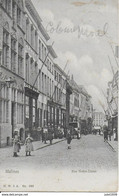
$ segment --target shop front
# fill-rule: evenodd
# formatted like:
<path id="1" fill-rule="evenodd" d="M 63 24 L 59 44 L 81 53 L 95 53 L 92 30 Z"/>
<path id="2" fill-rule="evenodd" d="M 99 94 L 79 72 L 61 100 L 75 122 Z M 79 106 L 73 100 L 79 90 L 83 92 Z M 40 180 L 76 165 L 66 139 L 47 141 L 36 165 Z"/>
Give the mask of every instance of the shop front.
<path id="1" fill-rule="evenodd" d="M 37 134 L 38 122 L 39 119 L 38 118 L 37 102 L 39 93 L 38 93 L 27 87 L 25 87 L 25 132 L 27 137 L 28 132 L 30 132 L 34 139 L 39 139 L 37 138 L 38 136 Z"/>

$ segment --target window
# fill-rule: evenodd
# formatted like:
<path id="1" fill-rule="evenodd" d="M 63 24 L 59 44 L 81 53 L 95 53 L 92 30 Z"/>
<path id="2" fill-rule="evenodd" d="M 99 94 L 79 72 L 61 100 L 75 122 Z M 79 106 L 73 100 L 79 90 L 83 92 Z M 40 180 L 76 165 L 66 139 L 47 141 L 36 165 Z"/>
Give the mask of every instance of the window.
<path id="1" fill-rule="evenodd" d="M 49 70 L 51 71 L 51 61 L 50 64 Z"/>
<path id="2" fill-rule="evenodd" d="M 57 78 L 57 74 L 55 70 L 55 81 Z"/>
<path id="3" fill-rule="evenodd" d="M 22 13 L 20 8 L 18 6 L 17 9 L 17 21 L 18 25 L 22 26 L 20 25 L 22 25 L 21 20 L 22 22 Z"/>
<path id="4" fill-rule="evenodd" d="M 23 102 L 24 104 L 23 99 L 23 93 L 19 91 L 17 93 L 17 123 L 22 124 L 23 122 Z"/>
<path id="5" fill-rule="evenodd" d="M 42 43 L 42 60 L 44 60 L 44 47 Z"/>
<path id="6" fill-rule="evenodd" d="M 35 30 L 35 49 L 37 52 L 37 41 L 38 43 L 37 36 L 37 32 Z"/>
<path id="7" fill-rule="evenodd" d="M 23 47 L 19 42 L 18 47 L 18 73 L 21 77 L 23 73 Z"/>
<path id="8" fill-rule="evenodd" d="M 35 87 L 37 87 L 38 81 L 39 80 L 36 80 L 38 73 L 38 66 L 36 61 L 35 63 L 35 75 L 34 73 L 35 78 L 34 79 L 35 83 Z"/>
<path id="9" fill-rule="evenodd" d="M 41 60 L 42 56 L 42 45 L 40 39 L 39 41 L 39 57 Z"/>
<path id="10" fill-rule="evenodd" d="M 52 96 L 51 93 L 51 78 L 50 81 L 50 96 Z"/>
<path id="11" fill-rule="evenodd" d="M 33 25 L 31 25 L 31 45 L 34 49 L 34 32 Z"/>
<path id="12" fill-rule="evenodd" d="M 25 96 L 25 127 L 28 128 L 29 126 L 29 97 L 27 96 Z"/>
<path id="13" fill-rule="evenodd" d="M 42 72 L 42 92 L 44 92 L 44 74 Z"/>
<path id="14" fill-rule="evenodd" d="M 26 82 L 29 82 L 29 57 L 27 53 L 26 56 L 26 63 L 25 76 Z"/>
<path id="15" fill-rule="evenodd" d="M 2 5 L 7 13 L 10 14 L 11 9 L 10 11 L 11 0 L 3 0 L 2 3 Z"/>
<path id="16" fill-rule="evenodd" d="M 29 41 L 29 21 L 30 20 L 26 19 L 26 40 Z"/>
<path id="17" fill-rule="evenodd" d="M 16 5 L 14 0 L 13 0 L 12 5 L 12 15 L 13 21 L 15 24 L 16 21 L 16 17 L 15 19 L 16 13 Z"/>
<path id="18" fill-rule="evenodd" d="M 47 89 L 48 97 L 50 93 L 49 82 L 49 76 L 47 79 Z"/>
<path id="19" fill-rule="evenodd" d="M 8 67 L 9 63 L 9 34 L 4 28 L 3 31 L 3 65 L 7 67 Z"/>
<path id="20" fill-rule="evenodd" d="M 52 82 L 52 96 L 54 93 L 53 81 Z"/>
<path id="21" fill-rule="evenodd" d="M 4 86 L 1 91 L 0 94 L 1 92 L 0 106 L 0 122 L 3 123 L 8 123 L 9 121 L 9 88 L 6 86 Z"/>
<path id="22" fill-rule="evenodd" d="M 46 48 L 44 46 L 44 60 L 46 60 Z"/>
<path id="23" fill-rule="evenodd" d="M 45 76 L 45 88 L 44 86 L 45 90 L 45 95 L 47 92 L 47 85 L 46 81 L 47 83 L 46 74 Z"/>
<path id="24" fill-rule="evenodd" d="M 40 72 L 39 79 L 39 91 L 42 91 L 42 74 Z"/>
<path id="25" fill-rule="evenodd" d="M 11 70 L 14 72 L 16 72 L 16 41 L 12 36 L 11 41 Z"/>
<path id="26" fill-rule="evenodd" d="M 37 100 L 33 99 L 33 127 L 35 127 L 36 117 L 36 101 Z"/>

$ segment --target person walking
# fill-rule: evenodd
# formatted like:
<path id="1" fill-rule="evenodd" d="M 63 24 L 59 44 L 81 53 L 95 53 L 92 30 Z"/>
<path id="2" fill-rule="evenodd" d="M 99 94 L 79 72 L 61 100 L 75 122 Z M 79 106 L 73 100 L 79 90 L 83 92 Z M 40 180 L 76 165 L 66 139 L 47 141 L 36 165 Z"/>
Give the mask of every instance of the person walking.
<path id="1" fill-rule="evenodd" d="M 78 128 L 77 133 L 77 139 L 80 139 L 81 135 L 80 134 L 80 128 Z"/>
<path id="2" fill-rule="evenodd" d="M 33 139 L 30 135 L 30 134 L 29 132 L 28 136 L 25 141 L 26 149 L 25 147 L 26 155 L 27 156 L 31 156 L 31 151 L 33 151 L 33 143 L 32 145 Z"/>
<path id="3" fill-rule="evenodd" d="M 48 138 L 50 142 L 50 145 L 52 145 L 53 137 L 53 128 L 49 126 L 48 129 Z"/>
<path id="4" fill-rule="evenodd" d="M 19 152 L 21 147 L 20 146 L 20 141 L 18 135 L 15 135 L 13 141 L 13 157 L 17 157 L 19 155 L 17 153 Z"/>
<path id="5" fill-rule="evenodd" d="M 113 131 L 114 137 L 114 141 L 116 141 L 116 129 L 114 127 Z"/>
<path id="6" fill-rule="evenodd" d="M 44 141 L 44 131 L 42 126 L 41 130 L 41 134 L 42 142 Z"/>
<path id="7" fill-rule="evenodd" d="M 71 144 L 70 146 L 72 138 L 71 137 L 71 131 L 69 130 L 67 130 L 67 135 L 66 136 L 68 147 L 68 149 L 71 149 Z"/>
<path id="8" fill-rule="evenodd" d="M 44 143 L 45 144 L 47 144 L 47 141 L 46 143 L 48 136 L 48 129 L 46 125 L 45 128 L 43 130 Z"/>
<path id="9" fill-rule="evenodd" d="M 108 129 L 106 125 L 103 127 L 104 140 L 104 142 L 108 140 Z"/>
<path id="10" fill-rule="evenodd" d="M 109 141 L 111 141 L 111 139 L 112 131 L 110 129 L 108 132 Z"/>

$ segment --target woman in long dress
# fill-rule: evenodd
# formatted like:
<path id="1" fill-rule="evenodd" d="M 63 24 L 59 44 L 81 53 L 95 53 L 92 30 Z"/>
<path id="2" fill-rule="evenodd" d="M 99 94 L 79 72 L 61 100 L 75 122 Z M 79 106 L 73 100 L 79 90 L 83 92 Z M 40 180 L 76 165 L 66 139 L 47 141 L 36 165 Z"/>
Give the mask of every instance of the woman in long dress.
<path id="1" fill-rule="evenodd" d="M 33 143 L 32 145 L 33 139 L 30 135 L 29 133 L 28 136 L 25 141 L 26 149 L 25 147 L 26 155 L 27 156 L 31 156 L 31 151 L 33 151 Z"/>
<path id="2" fill-rule="evenodd" d="M 17 157 L 18 155 L 17 154 L 20 150 L 20 141 L 18 135 L 15 135 L 14 139 L 13 140 L 13 157 Z"/>

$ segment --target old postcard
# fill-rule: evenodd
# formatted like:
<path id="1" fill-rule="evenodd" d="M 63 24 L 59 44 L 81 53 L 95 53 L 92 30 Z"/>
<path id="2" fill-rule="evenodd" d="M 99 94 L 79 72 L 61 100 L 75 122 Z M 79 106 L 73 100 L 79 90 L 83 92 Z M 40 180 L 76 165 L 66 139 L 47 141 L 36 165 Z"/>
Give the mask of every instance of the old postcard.
<path id="1" fill-rule="evenodd" d="M 19 191 L 26 192 L 31 191 L 35 192 L 48 191 L 105 192 L 118 192 L 118 101 L 119 61 L 118 18 L 118 0 L 12 0 L 0 0 L 0 191 Z"/>

